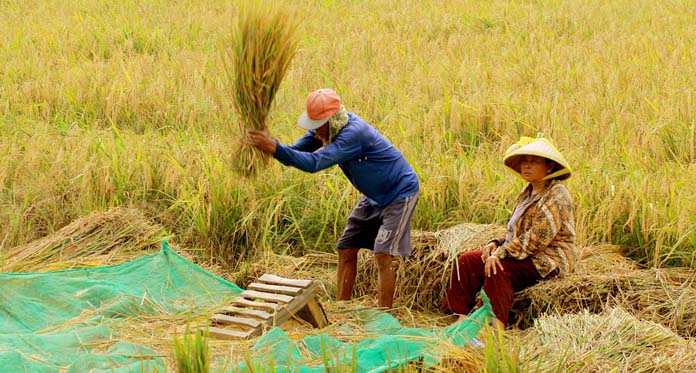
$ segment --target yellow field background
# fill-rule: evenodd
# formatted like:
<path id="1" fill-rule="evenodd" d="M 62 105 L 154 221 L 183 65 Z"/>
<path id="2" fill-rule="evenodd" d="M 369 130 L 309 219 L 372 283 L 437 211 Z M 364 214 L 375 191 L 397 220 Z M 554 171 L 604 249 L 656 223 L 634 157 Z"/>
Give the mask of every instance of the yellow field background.
<path id="1" fill-rule="evenodd" d="M 300 46 L 271 111 L 271 133 L 287 144 L 303 134 L 295 125 L 308 92 L 322 86 L 337 89 L 348 109 L 365 118 L 399 148 L 421 176 L 422 195 L 412 223 L 417 230 L 437 230 L 460 222 L 505 223 L 522 183 L 502 167 L 503 151 L 521 136 L 545 135 L 553 140 L 573 167 L 574 176 L 566 182 L 575 200 L 579 243 L 609 242 L 629 246 L 631 254 L 650 266 L 695 266 L 696 247 L 696 7 L 693 1 L 319 1 L 301 0 L 276 3 L 297 13 Z M 91 212 L 124 205 L 138 208 L 170 230 L 175 242 L 229 262 L 267 250 L 298 255 L 310 250 L 330 251 L 358 195 L 336 168 L 312 176 L 274 163 L 258 179 L 246 179 L 231 171 L 231 157 L 239 140 L 238 124 L 220 59 L 231 44 L 231 29 L 239 8 L 238 2 L 217 0 L 185 1 L 30 1 L 0 0 L 0 250 L 29 242 Z"/>

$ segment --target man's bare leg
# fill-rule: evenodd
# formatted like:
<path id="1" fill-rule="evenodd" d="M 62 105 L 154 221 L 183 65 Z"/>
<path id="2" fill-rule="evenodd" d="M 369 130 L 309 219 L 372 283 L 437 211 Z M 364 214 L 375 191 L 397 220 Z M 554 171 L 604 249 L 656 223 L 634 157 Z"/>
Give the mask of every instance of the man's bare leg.
<path id="1" fill-rule="evenodd" d="M 395 289 L 395 273 L 392 267 L 392 256 L 388 254 L 375 254 L 375 259 L 379 273 L 379 292 L 378 299 L 379 307 L 386 308 L 392 308 Z"/>
<path id="2" fill-rule="evenodd" d="M 357 272 L 357 260 L 358 248 L 352 248 L 350 249 L 339 249 L 338 252 L 337 286 L 337 300 L 351 300 L 353 288 Z"/>

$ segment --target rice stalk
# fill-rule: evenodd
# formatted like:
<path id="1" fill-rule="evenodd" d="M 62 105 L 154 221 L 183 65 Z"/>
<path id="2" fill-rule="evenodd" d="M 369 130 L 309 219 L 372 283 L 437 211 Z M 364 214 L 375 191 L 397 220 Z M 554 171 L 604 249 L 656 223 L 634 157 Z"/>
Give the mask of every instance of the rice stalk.
<path id="1" fill-rule="evenodd" d="M 412 236 L 412 254 L 408 257 L 395 257 L 393 261 L 397 286 L 394 296 L 394 301 L 396 305 L 408 307 L 416 310 L 437 312 L 442 310 L 442 302 L 451 277 L 452 270 L 455 266 L 458 255 L 464 252 L 478 249 L 491 239 L 499 236 L 504 233 L 504 227 L 500 225 L 464 223 L 436 232 L 414 232 Z M 358 257 L 359 267 L 354 290 L 354 295 L 359 296 L 377 293 L 378 271 L 374 261 L 373 254 L 365 250 L 361 250 Z"/>
<path id="2" fill-rule="evenodd" d="M 271 156 L 244 141 L 246 129 L 261 130 L 267 128 L 267 119 L 274 98 L 289 67 L 298 46 L 296 17 L 279 7 L 254 2 L 248 4 L 240 14 L 236 27 L 233 31 L 233 41 L 229 49 L 223 55 L 224 68 L 235 107 L 239 116 L 240 142 L 233 157 L 235 170 L 247 176 L 253 176 L 269 162 Z"/>
<path id="3" fill-rule="evenodd" d="M 193 336 L 189 334 L 189 325 L 187 325 L 184 337 L 175 336 L 173 345 L 176 362 L 177 372 L 182 373 L 205 373 L 210 372 L 211 351 L 208 345 L 208 339 L 201 330 L 196 330 Z"/>
<path id="4" fill-rule="evenodd" d="M 582 253 L 574 273 L 562 278 L 549 279 L 516 294 L 511 312 L 510 325 L 523 329 L 528 327 L 539 317 L 547 313 L 573 313 L 586 310 L 592 313 L 600 313 L 610 306 L 621 307 L 642 319 L 659 323 L 686 337 L 696 336 L 696 325 L 692 322 L 696 316 L 696 278 L 688 268 L 650 269 L 640 269 L 636 263 L 623 255 L 621 247 L 613 245 L 596 245 L 577 248 Z M 440 312 L 452 270 L 459 254 L 478 248 L 492 238 L 504 232 L 504 227 L 493 225 L 462 224 L 437 232 L 414 232 L 412 241 L 413 253 L 409 258 L 395 258 L 393 265 L 397 276 L 397 287 L 394 298 L 395 304 L 419 311 Z M 359 254 L 359 266 L 354 295 L 374 298 L 377 293 L 377 270 L 371 253 L 363 249 Z"/>
<path id="5" fill-rule="evenodd" d="M 510 324 L 522 328 L 528 327 L 538 318 L 547 313 L 559 314 L 574 313 L 585 311 L 592 313 L 601 313 L 609 307 L 620 307 L 641 319 L 658 323 L 670 328 L 676 333 L 685 337 L 696 337 L 696 325 L 692 322 L 696 317 L 696 277 L 688 268 L 650 269 L 638 269 L 630 265 L 631 261 L 625 258 L 622 265 L 617 255 L 609 250 L 595 250 L 592 256 L 581 259 L 575 273 L 565 277 L 547 280 L 516 294 L 511 314 Z"/>
<path id="6" fill-rule="evenodd" d="M 128 261 L 137 256 L 158 250 L 162 241 L 168 237 L 163 227 L 152 223 L 137 210 L 121 207 L 103 212 L 96 212 L 76 220 L 56 232 L 29 243 L 4 250 L 0 259 L 0 269 L 4 272 L 35 272 L 82 267 L 89 267 Z"/>
<path id="7" fill-rule="evenodd" d="M 608 309 L 599 314 L 593 314 L 585 310 L 573 314 L 545 316 L 535 321 L 534 327 L 527 330 L 521 336 L 525 343 L 525 358 L 532 362 L 542 371 L 568 371 L 665 372 L 695 371 L 696 363 L 693 358 L 693 341 L 686 340 L 663 326 L 653 322 L 641 320 L 626 310 L 617 307 Z"/>

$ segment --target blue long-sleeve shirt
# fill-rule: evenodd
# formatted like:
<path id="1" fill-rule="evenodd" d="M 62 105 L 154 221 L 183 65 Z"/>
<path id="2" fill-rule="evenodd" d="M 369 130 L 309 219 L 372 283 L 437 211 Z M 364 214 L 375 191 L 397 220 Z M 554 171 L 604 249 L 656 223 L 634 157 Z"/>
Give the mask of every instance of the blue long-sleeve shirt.
<path id="1" fill-rule="evenodd" d="M 372 205 L 383 208 L 391 203 L 415 194 L 419 191 L 419 183 L 417 175 L 414 170 L 397 149 L 373 127 L 353 113 L 348 113 L 348 124 L 342 128 L 332 143 L 322 149 L 323 143 L 315 137 L 315 132 L 310 130 L 292 146 L 278 143 L 274 157 L 285 165 L 294 167 L 307 172 L 313 173 L 338 164 L 346 176 L 355 187 L 368 198 Z"/>

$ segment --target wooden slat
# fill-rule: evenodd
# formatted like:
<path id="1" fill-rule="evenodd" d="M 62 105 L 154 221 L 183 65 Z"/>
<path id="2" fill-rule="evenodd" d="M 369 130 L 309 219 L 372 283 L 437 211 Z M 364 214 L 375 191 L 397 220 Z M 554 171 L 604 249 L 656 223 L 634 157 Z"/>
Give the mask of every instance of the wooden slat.
<path id="1" fill-rule="evenodd" d="M 239 294 L 243 297 L 253 299 L 261 299 L 267 301 L 287 303 L 291 302 L 293 299 L 293 297 L 287 295 L 268 293 L 251 290 L 246 290 Z"/>
<path id="2" fill-rule="evenodd" d="M 267 309 L 274 312 L 281 307 L 275 303 L 257 302 L 241 298 L 238 298 L 232 301 L 232 305 L 237 305 L 245 307 Z"/>
<path id="3" fill-rule="evenodd" d="M 284 308 L 288 311 L 291 315 L 294 314 L 305 306 L 310 300 L 314 299 L 314 292 L 304 292 L 294 298 L 293 302 L 286 304 Z"/>
<path id="4" fill-rule="evenodd" d="M 318 328 L 322 328 L 328 325 L 328 320 L 326 314 L 323 309 L 321 305 L 315 299 L 311 299 L 298 313 L 304 311 L 308 314 L 302 318 L 311 323 L 314 327 Z"/>
<path id="5" fill-rule="evenodd" d="M 314 280 L 306 280 L 290 279 L 282 277 L 269 274 L 265 274 L 256 280 L 263 282 L 273 284 L 283 285 L 290 286 L 305 288 L 312 284 Z"/>
<path id="6" fill-rule="evenodd" d="M 238 331 L 239 330 L 226 329 L 215 327 L 208 327 L 208 335 L 214 338 L 227 340 L 242 339 L 246 339 L 251 337 L 255 335 L 260 332 L 260 330 Z M 205 328 L 201 328 L 202 331 L 205 331 Z"/>
<path id="7" fill-rule="evenodd" d="M 272 293 L 284 294 L 291 295 L 295 295 L 301 292 L 303 289 L 299 287 L 292 287 L 288 286 L 274 285 L 259 283 L 252 283 L 246 288 L 249 290 L 254 290 Z"/>
<path id="8" fill-rule="evenodd" d="M 223 324 L 242 325 L 247 326 L 253 328 L 257 328 L 261 326 L 261 322 L 253 319 L 245 318 L 241 317 L 237 317 L 221 314 L 216 314 L 210 317 L 210 321 L 215 324 Z"/>
<path id="9" fill-rule="evenodd" d="M 273 319 L 271 320 L 270 321 L 269 325 L 274 326 L 280 326 L 292 316 L 285 307 L 283 307 L 277 311 L 274 315 Z"/>
<path id="10" fill-rule="evenodd" d="M 222 314 L 234 315 L 236 314 L 254 317 L 265 321 L 273 317 L 272 314 L 264 311 L 251 309 L 247 309 L 238 307 L 224 307 L 218 311 Z"/>
<path id="11" fill-rule="evenodd" d="M 317 281 L 289 279 L 269 274 L 264 274 L 255 282 L 249 285 L 247 290 L 243 291 L 240 297 L 233 300 L 230 306 L 223 308 L 210 318 L 212 325 L 229 325 L 229 328 L 209 327 L 209 335 L 215 338 L 226 339 L 244 339 L 260 335 L 271 326 L 279 326 L 292 317 L 299 317 L 309 322 L 316 327 L 325 327 L 328 323 L 326 315 L 320 304 L 314 299 L 316 290 L 319 285 Z"/>

